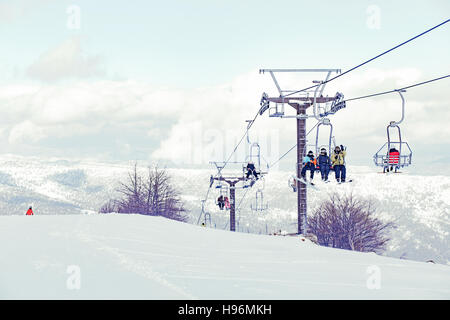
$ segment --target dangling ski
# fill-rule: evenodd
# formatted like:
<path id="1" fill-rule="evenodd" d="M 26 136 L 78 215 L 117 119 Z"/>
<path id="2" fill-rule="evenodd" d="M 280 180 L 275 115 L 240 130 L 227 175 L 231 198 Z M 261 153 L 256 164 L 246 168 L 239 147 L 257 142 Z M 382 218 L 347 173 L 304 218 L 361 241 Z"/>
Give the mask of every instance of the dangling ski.
<path id="1" fill-rule="evenodd" d="M 318 189 L 317 188 L 313 182 L 309 182 L 305 180 L 304 180 L 303 176 L 302 178 L 296 178 L 296 180 L 308 186 L 310 186 L 314 188 L 314 189 Z"/>

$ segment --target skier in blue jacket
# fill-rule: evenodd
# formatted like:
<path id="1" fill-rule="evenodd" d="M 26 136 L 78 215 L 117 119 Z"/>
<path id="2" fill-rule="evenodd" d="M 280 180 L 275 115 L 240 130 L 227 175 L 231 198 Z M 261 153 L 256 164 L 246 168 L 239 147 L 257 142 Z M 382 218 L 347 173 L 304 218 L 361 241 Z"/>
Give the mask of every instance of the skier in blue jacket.
<path id="1" fill-rule="evenodd" d="M 310 170 L 310 179 L 313 180 L 314 176 L 315 169 L 316 163 L 316 159 L 315 159 L 313 151 L 309 151 L 307 155 L 303 159 L 303 167 L 301 171 L 301 175 L 304 181 L 306 181 L 306 171 L 309 170 Z"/>

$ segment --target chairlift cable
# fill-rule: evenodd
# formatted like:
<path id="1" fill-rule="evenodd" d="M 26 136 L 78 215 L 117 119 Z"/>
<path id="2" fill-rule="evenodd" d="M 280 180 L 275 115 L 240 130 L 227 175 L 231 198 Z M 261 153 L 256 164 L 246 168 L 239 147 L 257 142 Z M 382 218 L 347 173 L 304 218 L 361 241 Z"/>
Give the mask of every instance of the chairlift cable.
<path id="1" fill-rule="evenodd" d="M 285 96 L 285 97 L 311 89 L 327 83 L 332 81 L 368 63 L 394 50 L 410 42 L 443 25 L 449 22 L 450 20 L 450 19 L 446 19 L 448 20 L 444 21 L 437 25 L 411 38 L 380 54 L 370 59 L 365 61 L 354 67 L 342 73 L 341 73 L 334 77 L 328 80 L 300 90 L 292 92 L 286 95 Z"/>
<path id="2" fill-rule="evenodd" d="M 425 81 L 411 85 L 398 89 L 391 90 L 372 94 L 353 98 L 347 99 L 343 101 L 346 102 L 362 99 L 378 96 L 397 92 L 397 91 L 409 89 L 415 87 L 426 84 L 436 81 L 445 79 L 446 78 L 450 77 L 450 74 L 444 76 Z"/>
<path id="3" fill-rule="evenodd" d="M 233 151 L 230 155 L 228 159 L 224 162 L 223 166 L 219 169 L 219 172 L 215 175 L 216 177 L 221 174 L 222 171 L 225 167 L 230 161 L 233 155 L 237 150 L 237 149 L 244 139 L 248 134 L 249 131 L 259 114 L 259 109 L 258 111 L 253 119 L 248 125 L 246 130 L 244 134 L 238 143 L 235 147 Z M 206 193 L 206 195 L 204 201 L 206 202 L 208 198 L 212 185 L 210 185 Z M 245 195 L 247 193 L 246 191 Z M 241 202 L 243 199 L 242 197 L 242 199 Z"/>
<path id="4" fill-rule="evenodd" d="M 270 165 L 269 164 L 269 168 L 273 166 L 279 162 L 280 161 L 296 147 L 297 147 L 298 143 L 297 143 L 291 147 L 287 152 L 283 154 L 280 158 Z M 309 135 L 320 122 L 321 121 L 317 121 L 317 122 L 306 134 L 306 138 Z"/>
<path id="5" fill-rule="evenodd" d="M 254 123 L 257 118 L 259 114 L 259 108 L 258 111 L 253 119 L 248 125 L 246 130 L 244 134 L 241 138 L 238 143 L 235 147 L 233 151 L 225 162 L 222 168 L 221 168 L 219 172 L 221 172 L 229 162 L 231 159 L 233 155 L 237 150 L 237 149 L 244 139 L 247 136 L 248 132 Z"/>
<path id="6" fill-rule="evenodd" d="M 250 189 L 251 188 L 247 188 L 244 194 L 238 204 L 236 208 L 236 212 L 239 212 L 240 208 L 241 205 L 248 192 Z"/>

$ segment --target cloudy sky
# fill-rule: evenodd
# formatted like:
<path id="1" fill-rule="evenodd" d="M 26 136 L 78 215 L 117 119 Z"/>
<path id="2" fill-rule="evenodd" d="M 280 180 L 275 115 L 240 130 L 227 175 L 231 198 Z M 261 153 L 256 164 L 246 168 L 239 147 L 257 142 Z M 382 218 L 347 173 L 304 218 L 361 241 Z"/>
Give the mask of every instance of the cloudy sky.
<path id="1" fill-rule="evenodd" d="M 259 74 L 259 68 L 335 68 L 344 71 L 448 19 L 450 11 L 450 3 L 444 0 L 420 1 L 246 1 L 176 0 L 162 1 L 138 0 L 129 1 L 107 0 L 0 0 L 0 111 L 0 145 L 3 154 L 108 161 L 141 160 L 179 167 L 200 166 L 227 158 L 245 131 L 247 120 L 253 118 L 259 107 L 259 100 L 263 91 L 276 96 L 276 88 L 268 74 Z M 450 22 L 443 26 L 389 54 L 329 84 L 323 94 L 334 95 L 338 90 L 348 98 L 401 87 L 450 73 Z M 402 126 L 403 139 L 410 144 L 418 168 L 450 164 L 450 110 L 447 95 L 450 83 L 448 79 L 409 90 L 406 94 L 406 116 Z M 337 143 L 348 146 L 350 163 L 360 165 L 371 165 L 373 155 L 386 140 L 386 127 L 390 120 L 400 120 L 401 101 L 397 93 L 348 103 L 347 107 L 331 118 Z M 262 154 L 270 164 L 295 143 L 295 120 L 272 118 L 265 115 L 258 118 L 249 134 L 249 141 L 260 143 Z M 324 73 L 299 76 L 279 75 L 283 88 L 300 89 L 324 78 Z M 244 142 L 232 160 L 243 161 L 248 144 Z M 292 154 L 279 163 L 283 167 L 294 167 Z M 307 126 L 312 127 L 316 120 L 310 119 Z"/>

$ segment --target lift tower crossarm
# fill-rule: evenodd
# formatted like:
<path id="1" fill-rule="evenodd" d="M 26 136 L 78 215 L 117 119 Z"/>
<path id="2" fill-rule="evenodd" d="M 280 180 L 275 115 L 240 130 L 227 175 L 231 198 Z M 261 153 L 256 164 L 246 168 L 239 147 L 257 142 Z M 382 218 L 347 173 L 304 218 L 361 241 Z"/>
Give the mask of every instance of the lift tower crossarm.
<path id="1" fill-rule="evenodd" d="M 259 72 L 264 74 L 266 72 L 333 72 L 340 73 L 341 71 L 341 69 L 260 69 Z"/>
<path id="2" fill-rule="evenodd" d="M 271 102 L 278 103 L 286 103 L 290 104 L 291 103 L 295 103 L 295 101 L 304 101 L 302 102 L 313 104 L 314 98 L 315 97 L 268 97 L 267 100 Z M 323 103 L 330 102 L 335 100 L 335 97 L 317 97 L 316 100 L 317 103 Z"/>

